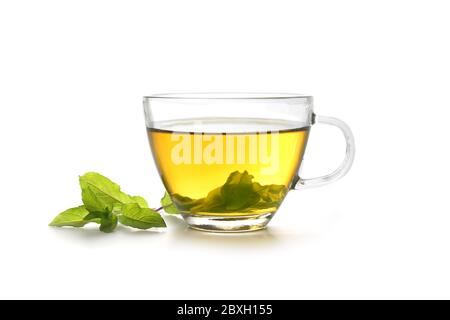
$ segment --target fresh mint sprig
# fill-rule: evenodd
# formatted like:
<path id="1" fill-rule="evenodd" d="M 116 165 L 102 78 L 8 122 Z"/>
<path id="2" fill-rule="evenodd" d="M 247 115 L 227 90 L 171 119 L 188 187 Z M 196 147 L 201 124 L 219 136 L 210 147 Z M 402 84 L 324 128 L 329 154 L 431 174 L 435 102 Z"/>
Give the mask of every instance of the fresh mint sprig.
<path id="1" fill-rule="evenodd" d="M 140 229 L 161 228 L 166 227 L 164 220 L 158 212 L 148 207 L 146 200 L 139 196 L 131 196 L 121 191 L 120 186 L 109 179 L 98 173 L 93 172 L 89 172 L 79 177 L 83 205 L 66 210 L 57 215 L 49 225 L 59 227 L 67 226 L 78 227 L 82 227 L 89 223 L 94 223 L 99 224 L 100 231 L 108 233 L 114 231 L 119 223 L 131 227 Z"/>

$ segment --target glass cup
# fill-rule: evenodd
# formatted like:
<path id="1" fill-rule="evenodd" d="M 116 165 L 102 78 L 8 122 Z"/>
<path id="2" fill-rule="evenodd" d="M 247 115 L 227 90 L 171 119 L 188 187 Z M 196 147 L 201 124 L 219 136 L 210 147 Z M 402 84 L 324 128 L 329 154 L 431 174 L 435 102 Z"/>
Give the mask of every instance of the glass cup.
<path id="1" fill-rule="evenodd" d="M 351 167 L 355 152 L 355 144 L 351 130 L 344 122 L 335 118 L 318 116 L 313 111 L 313 97 L 296 94 L 222 93 L 189 93 L 185 94 L 161 94 L 144 97 L 144 109 L 148 136 L 153 156 L 164 186 L 175 207 L 165 209 L 179 212 L 190 227 L 204 231 L 223 232 L 239 232 L 263 229 L 276 213 L 288 191 L 330 183 L 344 176 Z M 346 155 L 340 166 L 330 174 L 312 179 L 302 179 L 298 174 L 311 128 L 316 123 L 337 126 L 342 132 L 346 140 Z"/>

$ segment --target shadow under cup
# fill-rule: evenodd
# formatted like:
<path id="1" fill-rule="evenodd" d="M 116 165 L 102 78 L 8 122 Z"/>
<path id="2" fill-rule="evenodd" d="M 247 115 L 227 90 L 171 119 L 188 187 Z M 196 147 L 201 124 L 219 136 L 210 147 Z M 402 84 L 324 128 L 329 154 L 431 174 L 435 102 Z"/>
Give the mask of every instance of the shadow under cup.
<path id="1" fill-rule="evenodd" d="M 144 97 L 144 107 L 148 137 L 154 159 L 163 183 L 173 203 L 190 227 L 204 231 L 227 232 L 237 232 L 258 230 L 264 228 L 275 214 L 289 190 L 308 184 L 308 180 L 303 180 L 298 177 L 298 172 L 305 150 L 311 125 L 314 123 L 312 97 L 292 94 L 163 94 Z M 321 183 L 320 179 L 330 180 L 337 178 L 335 172 L 331 175 L 310 180 L 311 184 Z"/>

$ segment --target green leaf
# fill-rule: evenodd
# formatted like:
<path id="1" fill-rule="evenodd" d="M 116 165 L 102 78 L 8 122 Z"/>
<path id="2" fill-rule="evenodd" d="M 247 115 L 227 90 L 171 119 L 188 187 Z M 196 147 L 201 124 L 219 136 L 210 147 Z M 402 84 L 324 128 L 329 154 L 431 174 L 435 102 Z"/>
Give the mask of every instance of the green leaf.
<path id="1" fill-rule="evenodd" d="M 172 214 L 179 214 L 183 211 L 190 211 L 194 207 L 199 205 L 203 203 L 205 199 L 204 198 L 198 199 L 194 199 L 187 197 L 182 196 L 178 194 L 173 194 L 171 197 L 166 191 L 164 196 L 161 200 L 161 204 L 165 212 Z"/>
<path id="2" fill-rule="evenodd" d="M 54 220 L 48 225 L 51 226 L 61 227 L 63 226 L 82 227 L 90 222 L 100 223 L 100 219 L 92 218 L 86 219 L 89 213 L 84 206 L 77 207 L 71 208 L 62 212 L 54 218 Z"/>
<path id="3" fill-rule="evenodd" d="M 194 199 L 187 197 L 182 196 L 178 194 L 173 194 L 172 196 L 175 206 L 181 211 L 188 211 L 192 208 L 199 205 L 203 203 L 205 199 L 204 198 L 198 199 Z"/>
<path id="4" fill-rule="evenodd" d="M 254 204 L 250 207 L 240 210 L 242 212 L 251 212 L 257 210 L 263 210 L 270 209 L 272 210 L 278 208 L 281 203 L 277 201 L 273 202 L 269 202 L 261 201 L 255 204 Z"/>
<path id="5" fill-rule="evenodd" d="M 135 228 L 142 229 L 147 229 L 155 227 L 167 227 L 163 219 L 158 212 L 152 209 L 148 208 L 142 208 L 137 204 L 126 204 L 122 206 L 121 215 L 119 215 L 119 220 L 121 224 Z"/>
<path id="6" fill-rule="evenodd" d="M 252 186 L 255 191 L 259 194 L 264 201 L 271 202 L 280 202 L 285 196 L 287 192 L 287 188 L 283 185 L 277 185 L 273 184 L 269 185 L 260 185 L 259 183 L 255 182 Z"/>
<path id="7" fill-rule="evenodd" d="M 199 199 L 198 204 L 195 205 L 190 208 L 190 212 L 194 212 L 223 211 L 225 209 L 221 209 L 219 208 L 224 207 L 225 203 L 221 193 L 221 187 L 219 187 L 209 192 L 206 198 Z"/>
<path id="8" fill-rule="evenodd" d="M 248 208 L 257 203 L 260 199 L 260 194 L 253 189 L 252 174 L 250 176 L 246 170 L 242 173 L 235 171 L 229 175 L 224 185 L 209 192 L 204 200 L 191 208 L 191 212 L 230 212 L 242 210 Z"/>
<path id="9" fill-rule="evenodd" d="M 110 214 L 110 212 L 91 212 L 87 214 L 84 219 L 86 220 L 90 220 L 95 219 L 99 221 L 101 221 L 103 219 L 107 219 Z"/>
<path id="10" fill-rule="evenodd" d="M 287 192 L 287 188 L 283 185 L 262 185 L 253 181 L 253 176 L 246 171 L 242 173 L 238 171 L 234 171 L 228 177 L 225 184 L 220 187 L 216 188 L 209 192 L 205 198 L 194 199 L 176 194 L 172 195 L 173 204 L 181 211 L 189 211 L 193 213 L 200 212 L 250 212 L 253 210 L 258 210 L 276 208 L 280 205 Z"/>
<path id="11" fill-rule="evenodd" d="M 173 202 L 170 196 L 167 191 L 166 191 L 163 197 L 160 201 L 161 205 L 166 213 L 173 214 L 177 214 L 181 213 L 179 211 Z"/>
<path id="12" fill-rule="evenodd" d="M 100 225 L 99 229 L 103 232 L 108 233 L 112 232 L 116 228 L 118 223 L 118 219 L 116 214 L 112 212 L 91 212 L 84 218 L 87 219 L 96 219 L 100 221 Z"/>
<path id="13" fill-rule="evenodd" d="M 116 228 L 118 224 L 118 218 L 115 214 L 111 213 L 106 217 L 101 220 L 101 226 L 100 224 L 99 230 L 106 233 L 110 233 L 114 231 Z"/>
<path id="14" fill-rule="evenodd" d="M 131 196 L 131 198 L 132 202 L 137 203 L 140 207 L 145 208 L 149 207 L 147 202 L 143 197 L 139 196 Z"/>
<path id="15" fill-rule="evenodd" d="M 249 207 L 253 204 L 257 203 L 260 199 L 259 193 L 253 190 L 253 184 L 252 182 L 253 176 L 249 175 L 247 171 L 245 171 L 242 173 L 236 171 L 231 173 L 226 182 L 221 189 L 221 194 L 227 211 L 233 211 Z"/>
<path id="16" fill-rule="evenodd" d="M 106 211 L 111 212 L 116 204 L 136 203 L 142 207 L 148 207 L 147 202 L 142 197 L 136 196 L 131 196 L 121 191 L 120 186 L 100 174 L 93 172 L 89 172 L 79 177 L 80 186 L 82 190 L 82 199 L 86 209 L 90 212 L 104 212 Z"/>

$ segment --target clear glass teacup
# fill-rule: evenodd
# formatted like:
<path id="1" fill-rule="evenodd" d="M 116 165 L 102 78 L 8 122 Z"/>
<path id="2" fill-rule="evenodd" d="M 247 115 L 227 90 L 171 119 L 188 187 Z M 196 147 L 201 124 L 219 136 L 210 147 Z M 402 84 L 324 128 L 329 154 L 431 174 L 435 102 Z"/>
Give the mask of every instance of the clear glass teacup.
<path id="1" fill-rule="evenodd" d="M 258 230 L 265 227 L 279 208 L 289 190 L 325 184 L 337 180 L 346 174 L 352 165 L 355 151 L 354 139 L 350 128 L 343 122 L 335 118 L 318 116 L 313 111 L 313 97 L 295 94 L 228 93 L 190 93 L 186 94 L 158 94 L 144 97 L 145 120 L 152 153 L 163 183 L 174 204 L 190 227 L 201 230 L 219 232 L 238 232 Z M 311 179 L 302 179 L 297 174 L 302 161 L 311 128 L 316 122 L 339 127 L 346 138 L 346 155 L 339 168 L 328 175 Z"/>

